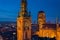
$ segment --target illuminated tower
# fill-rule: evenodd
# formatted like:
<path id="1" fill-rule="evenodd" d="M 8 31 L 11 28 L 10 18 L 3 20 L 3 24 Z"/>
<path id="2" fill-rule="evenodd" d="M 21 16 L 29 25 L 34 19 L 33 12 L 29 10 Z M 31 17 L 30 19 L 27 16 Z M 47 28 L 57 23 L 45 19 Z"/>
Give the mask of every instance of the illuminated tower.
<path id="1" fill-rule="evenodd" d="M 27 0 L 21 0 L 21 10 L 17 19 L 17 40 L 31 40 L 31 18 L 30 13 L 27 12 Z"/>
<path id="2" fill-rule="evenodd" d="M 43 11 L 39 11 L 38 14 L 38 22 L 39 30 L 40 31 L 36 32 L 36 36 L 37 35 L 40 37 L 44 37 L 44 34 L 43 36 L 44 32 L 43 33 L 44 29 L 43 31 L 43 25 L 46 24 L 45 12 Z"/>
<path id="3" fill-rule="evenodd" d="M 38 21 L 39 29 L 41 29 L 44 23 L 45 24 L 46 23 L 45 12 L 43 11 L 39 11 L 38 16 Z"/>
<path id="4" fill-rule="evenodd" d="M 46 22 L 45 13 L 44 11 L 39 11 L 38 14 L 38 22 L 39 28 L 39 32 L 35 33 L 39 36 L 42 37 L 44 37 L 43 32 L 44 31 L 43 28 L 43 24 L 47 23 Z"/>

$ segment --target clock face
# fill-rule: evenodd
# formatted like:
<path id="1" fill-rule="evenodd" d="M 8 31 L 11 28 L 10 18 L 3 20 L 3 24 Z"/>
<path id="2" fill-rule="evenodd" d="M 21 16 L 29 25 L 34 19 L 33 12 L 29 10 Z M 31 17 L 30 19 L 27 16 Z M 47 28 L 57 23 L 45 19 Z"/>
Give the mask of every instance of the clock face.
<path id="1" fill-rule="evenodd" d="M 29 25 L 29 24 L 26 20 L 25 25 L 27 28 Z"/>
<path id="2" fill-rule="evenodd" d="M 29 23 L 30 22 L 26 21 L 24 23 L 24 30 L 29 30 Z"/>

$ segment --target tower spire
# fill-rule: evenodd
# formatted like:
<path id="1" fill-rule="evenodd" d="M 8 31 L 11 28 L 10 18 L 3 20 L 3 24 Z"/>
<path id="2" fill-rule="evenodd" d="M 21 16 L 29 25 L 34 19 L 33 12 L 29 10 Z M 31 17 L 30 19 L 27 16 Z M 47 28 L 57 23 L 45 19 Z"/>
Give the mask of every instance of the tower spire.
<path id="1" fill-rule="evenodd" d="M 31 40 L 31 18 L 30 13 L 27 12 L 27 0 L 21 0 L 21 9 L 17 19 L 17 40 Z"/>
<path id="2" fill-rule="evenodd" d="M 19 14 L 19 16 L 23 16 L 25 14 L 26 16 L 27 12 L 27 0 L 21 0 L 21 10 Z"/>

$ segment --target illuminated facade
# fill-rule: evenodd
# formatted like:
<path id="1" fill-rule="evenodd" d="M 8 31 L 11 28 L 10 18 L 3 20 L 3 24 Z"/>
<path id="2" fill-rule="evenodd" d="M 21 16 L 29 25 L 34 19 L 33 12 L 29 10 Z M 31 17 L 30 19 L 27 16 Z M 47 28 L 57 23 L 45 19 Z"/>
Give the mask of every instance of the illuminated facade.
<path id="1" fill-rule="evenodd" d="M 31 18 L 30 13 L 27 12 L 27 0 L 21 0 L 22 4 L 21 2 L 21 10 L 17 19 L 17 40 L 31 40 Z"/>
<path id="2" fill-rule="evenodd" d="M 39 31 L 35 33 L 40 37 L 41 37 L 54 38 L 55 36 L 56 40 L 60 40 L 60 29 L 59 25 L 58 20 L 56 20 L 56 24 L 47 24 L 45 20 L 46 20 L 45 15 L 43 11 L 40 11 L 38 14 L 38 19 Z M 53 28 L 53 26 L 54 26 L 54 27 Z"/>
<path id="3" fill-rule="evenodd" d="M 27 0 L 21 0 L 21 10 L 20 12 L 17 19 L 17 40 L 31 40 L 31 27 L 32 27 L 32 24 L 31 24 L 31 16 L 30 16 L 30 13 L 27 12 Z M 56 23 L 54 27 L 55 27 L 55 29 L 54 28 L 52 28 L 53 25 L 51 26 L 51 25 L 47 26 L 48 24 L 46 25 L 46 16 L 45 16 L 45 12 L 44 11 L 39 11 L 39 13 L 38 13 L 38 22 L 37 22 L 38 24 L 37 24 L 39 26 L 39 31 L 37 31 L 36 33 L 33 33 L 39 36 L 39 37 L 48 37 L 48 38 L 54 38 L 55 36 L 56 40 L 60 40 L 60 27 L 59 27 L 59 24 L 56 22 Z M 46 26 L 44 26 L 45 24 Z M 50 27 L 49 26 L 50 26 Z M 55 27 L 56 26 L 56 27 Z M 51 28 L 50 27 L 51 27 Z M 33 30 L 32 31 L 33 31 Z"/>

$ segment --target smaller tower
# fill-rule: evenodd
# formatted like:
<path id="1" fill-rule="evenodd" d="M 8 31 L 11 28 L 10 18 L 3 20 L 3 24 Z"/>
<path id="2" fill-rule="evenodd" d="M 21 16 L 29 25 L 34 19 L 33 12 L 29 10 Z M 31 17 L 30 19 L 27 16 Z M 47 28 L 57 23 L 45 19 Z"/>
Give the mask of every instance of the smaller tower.
<path id="1" fill-rule="evenodd" d="M 46 21 L 45 12 L 43 11 L 39 11 L 38 14 L 38 21 L 39 29 L 44 28 L 42 27 L 43 25 L 44 23 L 45 25 Z"/>
<path id="2" fill-rule="evenodd" d="M 42 37 L 44 37 L 43 32 L 44 31 L 43 28 L 43 24 L 47 23 L 46 22 L 45 13 L 44 11 L 39 11 L 38 14 L 38 20 L 39 32 L 35 33 L 39 36 Z"/>

